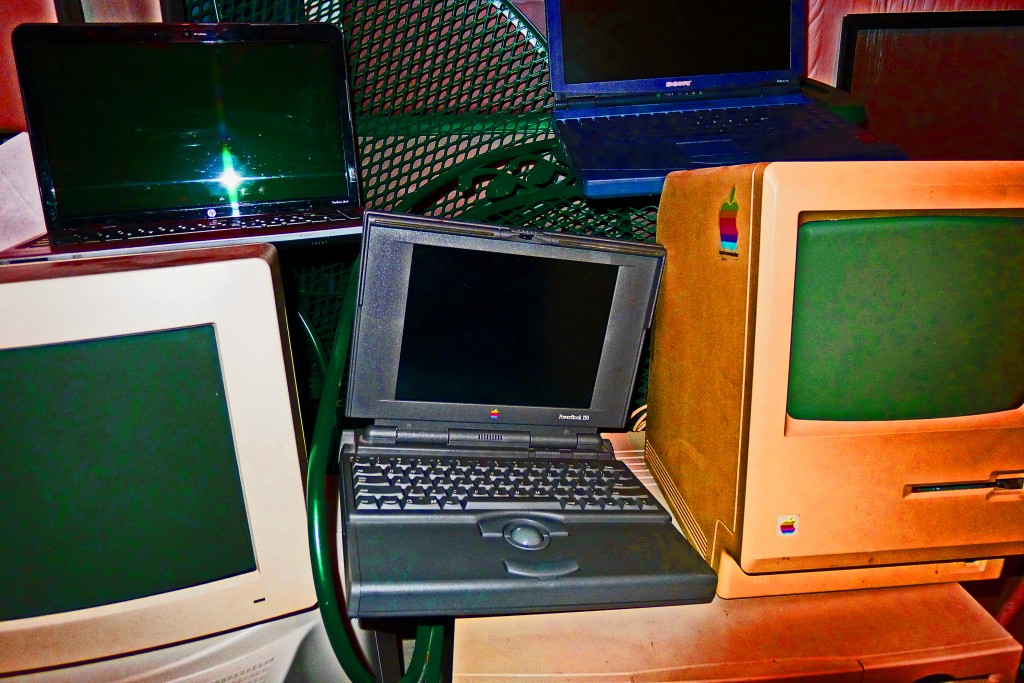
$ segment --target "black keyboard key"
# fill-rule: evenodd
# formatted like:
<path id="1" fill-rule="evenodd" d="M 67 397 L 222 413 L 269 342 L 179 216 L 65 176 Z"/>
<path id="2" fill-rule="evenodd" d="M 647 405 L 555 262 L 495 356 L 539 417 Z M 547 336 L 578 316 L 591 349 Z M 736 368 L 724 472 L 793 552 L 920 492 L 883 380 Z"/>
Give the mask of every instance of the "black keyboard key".
<path id="1" fill-rule="evenodd" d="M 396 495 L 386 495 L 378 497 L 378 503 L 381 510 L 398 510 L 402 509 L 403 497 Z"/>
<path id="2" fill-rule="evenodd" d="M 355 506 L 357 510 L 378 510 L 379 508 L 376 497 L 371 495 L 360 495 L 358 493 L 355 497 Z"/>
<path id="3" fill-rule="evenodd" d="M 533 498 L 527 502 L 512 498 L 502 498 L 480 497 L 471 496 L 465 500 L 465 511 L 517 511 L 527 509 L 541 511 L 563 511 L 563 506 L 556 498 Z"/>
<path id="4" fill-rule="evenodd" d="M 355 474 L 354 481 L 358 484 L 383 484 L 385 485 L 390 483 L 390 481 L 386 475 L 382 474 L 360 474 Z"/>
<path id="5" fill-rule="evenodd" d="M 376 496 L 391 495 L 400 496 L 404 494 L 402 488 L 384 484 L 356 484 L 354 488 L 356 495 L 372 495 Z"/>
<path id="6" fill-rule="evenodd" d="M 430 511 L 436 511 L 441 509 L 441 505 L 439 501 L 428 496 L 414 496 L 406 499 L 405 503 L 404 510 L 409 511 L 415 511 L 419 510 Z"/>

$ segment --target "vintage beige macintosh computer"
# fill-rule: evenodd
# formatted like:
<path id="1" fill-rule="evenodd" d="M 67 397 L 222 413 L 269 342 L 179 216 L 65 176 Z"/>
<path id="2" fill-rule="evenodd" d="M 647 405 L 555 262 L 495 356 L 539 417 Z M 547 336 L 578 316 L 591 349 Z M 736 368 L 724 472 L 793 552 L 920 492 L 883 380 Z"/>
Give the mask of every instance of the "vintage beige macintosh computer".
<path id="1" fill-rule="evenodd" d="M 694 546 L 718 572 L 720 597 L 743 597 L 998 577 L 1004 557 L 1024 550 L 1024 162 L 899 162 L 762 163 L 676 173 L 668 177 L 660 207 L 657 237 L 669 254 L 654 324 L 646 450 L 647 463 Z"/>

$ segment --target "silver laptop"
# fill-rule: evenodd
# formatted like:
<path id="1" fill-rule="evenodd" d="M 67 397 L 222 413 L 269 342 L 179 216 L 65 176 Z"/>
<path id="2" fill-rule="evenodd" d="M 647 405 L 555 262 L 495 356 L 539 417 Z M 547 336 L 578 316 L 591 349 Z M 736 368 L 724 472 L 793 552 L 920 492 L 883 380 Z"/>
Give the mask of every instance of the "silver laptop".
<path id="1" fill-rule="evenodd" d="M 26 24 L 14 30 L 13 45 L 45 220 L 46 235 L 0 253 L 0 261 L 57 259 L 98 252 L 120 253 L 261 241 L 281 246 L 357 238 L 361 231 L 361 204 L 342 32 L 329 24 L 167 24 L 135 23 L 86 25 Z"/>

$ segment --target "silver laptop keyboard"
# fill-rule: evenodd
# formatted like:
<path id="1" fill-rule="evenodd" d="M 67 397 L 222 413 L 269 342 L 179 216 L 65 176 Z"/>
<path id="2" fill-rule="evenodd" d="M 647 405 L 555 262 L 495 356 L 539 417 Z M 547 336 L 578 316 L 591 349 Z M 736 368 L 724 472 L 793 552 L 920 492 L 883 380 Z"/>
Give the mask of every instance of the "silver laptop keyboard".
<path id="1" fill-rule="evenodd" d="M 256 229 L 294 227 L 349 220 L 353 220 L 352 216 L 341 212 L 329 213 L 303 212 L 299 213 L 227 217 L 186 221 L 123 226 L 52 234 L 50 238 L 51 242 L 59 244 L 77 244 L 89 242 L 104 242 L 221 230 L 238 229 Z"/>
<path id="2" fill-rule="evenodd" d="M 581 460 L 529 458 L 397 457 L 355 456 L 351 461 L 355 510 L 360 511 L 492 511 L 617 512 L 662 513 L 654 498 L 623 462 L 615 460 Z"/>
<path id="3" fill-rule="evenodd" d="M 815 104 L 786 104 L 782 105 L 763 105 L 710 109 L 669 111 L 633 114 L 624 114 L 568 119 L 560 122 L 569 130 L 585 136 L 592 130 L 597 131 L 608 140 L 621 141 L 648 140 L 662 138 L 734 137 L 774 133 L 807 132 L 836 126 L 836 118 Z"/>

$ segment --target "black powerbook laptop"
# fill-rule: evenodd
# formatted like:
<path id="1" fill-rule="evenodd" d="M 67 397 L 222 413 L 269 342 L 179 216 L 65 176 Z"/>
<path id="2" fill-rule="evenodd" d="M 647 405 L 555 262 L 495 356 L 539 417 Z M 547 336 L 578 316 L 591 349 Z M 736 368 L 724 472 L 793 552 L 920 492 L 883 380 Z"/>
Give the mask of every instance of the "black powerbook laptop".
<path id="1" fill-rule="evenodd" d="M 282 245 L 358 238 L 362 224 L 353 128 L 341 30 L 329 24 L 130 24 L 26 24 L 15 29 L 12 40 L 47 231 L 46 235 L 0 254 L 0 260 L 54 259 L 101 252 L 105 254 L 259 241 Z"/>
<path id="2" fill-rule="evenodd" d="M 545 4 L 548 32 L 551 86 L 556 100 L 554 117 L 559 136 L 586 196 L 607 197 L 660 194 L 666 173 L 683 169 L 780 160 L 903 159 L 905 154 L 800 93 L 800 78 L 805 70 L 806 0 L 723 0 L 716 2 L 661 0 L 627 3 L 616 0 L 547 0 Z"/>
<path id="3" fill-rule="evenodd" d="M 669 515 L 614 454 L 598 430 L 624 426 L 645 333 L 650 324 L 665 254 L 660 246 L 367 211 L 347 399 L 347 414 L 375 420 L 341 450 L 345 576 L 350 617 L 498 614 L 707 602 L 713 598 L 717 577 L 673 525 Z"/>

